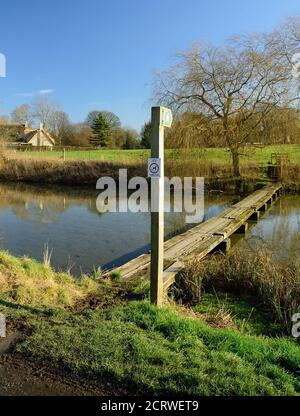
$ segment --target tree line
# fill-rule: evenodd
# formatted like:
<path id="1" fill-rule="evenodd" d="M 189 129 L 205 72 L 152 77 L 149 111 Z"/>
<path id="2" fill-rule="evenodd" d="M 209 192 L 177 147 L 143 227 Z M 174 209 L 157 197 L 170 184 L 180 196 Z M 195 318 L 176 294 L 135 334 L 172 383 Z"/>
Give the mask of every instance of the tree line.
<path id="1" fill-rule="evenodd" d="M 16 124 L 21 125 L 28 124 L 28 128 L 43 122 L 45 129 L 49 130 L 55 139 L 58 146 L 73 146 L 88 147 L 93 146 L 97 148 L 115 148 L 132 149 L 137 148 L 150 147 L 150 138 L 149 123 L 146 123 L 140 134 L 134 129 L 122 126 L 121 122 L 118 116 L 112 112 L 103 110 L 98 110 L 90 111 L 83 122 L 75 123 L 71 122 L 68 114 L 60 109 L 59 105 L 49 100 L 48 96 L 44 96 L 38 95 L 31 103 L 27 103 L 17 106 L 12 112 L 10 117 L 4 116 L 0 116 L 0 124 Z"/>

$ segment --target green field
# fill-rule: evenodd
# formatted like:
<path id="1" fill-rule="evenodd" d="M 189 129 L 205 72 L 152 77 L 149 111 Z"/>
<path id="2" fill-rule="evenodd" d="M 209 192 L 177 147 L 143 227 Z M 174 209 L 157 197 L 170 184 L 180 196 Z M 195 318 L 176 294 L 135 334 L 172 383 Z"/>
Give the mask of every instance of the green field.
<path id="1" fill-rule="evenodd" d="M 66 150 L 66 160 L 93 160 L 119 162 L 134 162 L 145 161 L 150 155 L 150 150 L 143 150 L 139 149 L 131 150 L 118 150 L 112 149 L 104 150 Z M 261 164 L 266 164 L 271 158 L 271 153 L 288 153 L 291 163 L 295 163 L 300 162 L 300 145 L 279 145 L 277 146 L 267 146 L 263 148 L 248 147 L 241 151 L 241 163 L 248 163 L 255 162 Z M 205 160 L 207 162 L 219 164 L 230 163 L 231 158 L 228 150 L 224 148 L 204 148 L 200 149 L 188 149 L 180 150 L 166 149 L 166 158 L 175 158 L 179 157 L 187 159 Z M 17 151 L 13 153 L 14 156 L 32 159 L 54 159 L 56 160 L 63 159 L 63 151 L 52 150 L 54 151 Z"/>

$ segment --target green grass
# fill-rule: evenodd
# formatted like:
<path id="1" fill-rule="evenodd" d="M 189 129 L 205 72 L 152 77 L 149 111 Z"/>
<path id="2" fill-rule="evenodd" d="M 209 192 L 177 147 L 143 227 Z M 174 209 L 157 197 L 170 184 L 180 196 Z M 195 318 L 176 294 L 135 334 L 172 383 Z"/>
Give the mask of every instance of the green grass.
<path id="1" fill-rule="evenodd" d="M 98 286 L 93 279 L 87 276 L 82 276 L 82 278 L 77 280 L 68 273 L 60 273 L 56 272 L 50 267 L 27 257 L 17 258 L 4 251 L 0 251 L 0 300 L 7 302 L 13 302 L 17 304 L 40 308 L 41 307 L 60 307 L 60 308 L 72 306 L 90 294 L 98 290 Z"/>
<path id="2" fill-rule="evenodd" d="M 109 149 L 105 150 L 66 150 L 66 160 L 93 160 L 119 162 L 134 162 L 146 160 L 150 155 L 150 150 L 142 150 L 138 149 L 132 150 L 113 150 Z M 288 153 L 290 157 L 290 162 L 295 163 L 300 162 L 300 145 L 278 145 L 276 146 L 267 146 L 263 148 L 256 148 L 250 147 L 245 149 L 241 158 L 241 163 L 256 162 L 260 164 L 266 164 L 271 158 L 271 153 Z M 222 148 L 207 148 L 205 149 L 196 149 L 184 150 L 178 151 L 183 157 L 189 159 L 204 159 L 209 162 L 218 164 L 230 163 L 231 159 L 229 150 Z M 41 159 L 45 158 L 54 159 L 62 159 L 62 151 L 57 151 L 34 151 L 20 152 L 14 153 L 19 157 Z M 166 149 L 166 158 L 176 157 L 178 153 L 176 150 Z"/>
<path id="3" fill-rule="evenodd" d="M 148 283 L 128 283 L 98 276 L 96 280 L 86 277 L 78 281 L 68 274 L 56 273 L 49 267 L 27 258 L 16 258 L 5 252 L 0 252 L 0 310 L 7 317 L 8 327 L 24 328 L 24 339 L 17 344 L 16 351 L 39 364 L 66 371 L 71 375 L 88 378 L 103 383 L 107 381 L 113 386 L 122 385 L 126 390 L 142 394 L 208 395 L 238 395 L 242 396 L 257 395 L 300 395 L 300 346 L 291 338 L 283 337 L 279 325 L 275 324 L 270 310 L 264 311 L 264 305 L 257 304 L 257 299 L 246 295 L 230 295 L 223 293 L 202 295 L 200 302 L 191 309 L 171 305 L 160 309 L 150 305 L 148 301 L 126 302 L 126 293 L 148 293 Z M 220 269 L 212 267 L 209 271 L 210 277 Z M 232 271 L 235 263 L 230 263 Z M 250 272 L 247 268 L 247 280 Z"/>
<path id="4" fill-rule="evenodd" d="M 140 160 L 142 161 L 150 156 L 150 151 L 146 150 L 140 150 L 135 150 L 70 150 L 66 150 L 66 160 L 95 160 L 102 161 L 125 162 L 135 162 Z M 19 151 L 13 154 L 19 157 L 39 159 L 54 159 L 58 160 L 63 158 L 63 151 L 52 150 L 54 151 Z"/>
<path id="5" fill-rule="evenodd" d="M 214 329 L 199 320 L 182 316 L 169 307 L 158 309 L 146 302 L 133 302 L 112 310 L 104 311 L 87 311 L 74 315 L 53 317 L 36 323 L 33 335 L 18 346 L 18 352 L 32 356 L 40 362 L 62 367 L 73 373 L 99 380 L 109 379 L 141 393 L 191 395 L 297 395 L 300 390 L 299 368 L 300 364 L 300 349 L 297 344 L 286 339 L 274 339 L 244 335 L 233 329 Z"/>
<path id="6" fill-rule="evenodd" d="M 222 318 L 225 314 L 225 326 L 226 324 L 226 319 L 231 320 L 234 327 L 240 332 L 251 335 L 256 335 L 277 336 L 282 335 L 283 332 L 279 324 L 275 322 L 267 311 L 257 303 L 257 299 L 250 296 L 239 297 L 229 293 L 223 293 L 206 293 L 201 297 L 201 301 L 192 309 L 197 313 L 199 313 L 201 317 L 209 321 L 214 320 L 217 326 L 218 324 L 218 316 L 220 319 L 220 323 L 222 326 Z"/>

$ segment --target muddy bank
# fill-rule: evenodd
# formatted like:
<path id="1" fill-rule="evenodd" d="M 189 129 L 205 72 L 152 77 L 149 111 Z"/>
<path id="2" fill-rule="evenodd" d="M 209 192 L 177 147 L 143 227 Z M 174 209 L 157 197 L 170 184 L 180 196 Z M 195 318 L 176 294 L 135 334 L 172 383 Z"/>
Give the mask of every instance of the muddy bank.
<path id="1" fill-rule="evenodd" d="M 120 388 L 112 387 L 107 383 L 103 386 L 99 383 L 65 374 L 50 367 L 38 365 L 19 354 L 14 352 L 14 346 L 23 338 L 20 332 L 15 331 L 8 334 L 6 338 L 0 338 L 0 396 L 95 396 L 118 395 L 124 395 L 127 393 Z"/>
<path id="2" fill-rule="evenodd" d="M 75 386 L 64 381 L 50 377 L 42 372 L 37 371 L 33 371 L 31 367 L 21 360 L 12 359 L 12 357 L 6 357 L 1 359 L 0 364 L 0 396 L 71 396 L 96 395 L 96 392 L 89 392 L 79 386 Z"/>

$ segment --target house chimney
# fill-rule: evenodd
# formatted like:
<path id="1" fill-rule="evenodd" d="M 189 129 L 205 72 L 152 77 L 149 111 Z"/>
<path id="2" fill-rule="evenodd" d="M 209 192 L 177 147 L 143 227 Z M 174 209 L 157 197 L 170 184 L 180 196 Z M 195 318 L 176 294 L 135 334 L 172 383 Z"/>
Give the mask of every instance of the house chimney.
<path id="1" fill-rule="evenodd" d="M 40 122 L 40 130 L 43 131 L 44 129 L 44 123 L 42 122 Z"/>
<path id="2" fill-rule="evenodd" d="M 28 121 L 26 121 L 25 124 L 25 129 L 28 129 Z"/>

